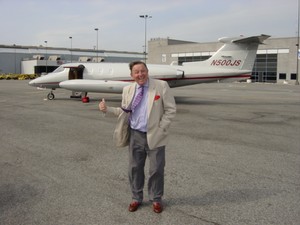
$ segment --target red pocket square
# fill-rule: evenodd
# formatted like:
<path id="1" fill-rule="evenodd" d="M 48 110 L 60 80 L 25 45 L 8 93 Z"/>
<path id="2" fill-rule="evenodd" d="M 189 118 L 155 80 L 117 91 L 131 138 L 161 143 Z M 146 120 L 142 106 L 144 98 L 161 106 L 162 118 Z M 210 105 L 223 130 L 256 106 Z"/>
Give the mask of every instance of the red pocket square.
<path id="1" fill-rule="evenodd" d="M 159 95 L 158 95 L 156 95 L 154 99 L 155 101 L 161 98 L 160 97 Z"/>

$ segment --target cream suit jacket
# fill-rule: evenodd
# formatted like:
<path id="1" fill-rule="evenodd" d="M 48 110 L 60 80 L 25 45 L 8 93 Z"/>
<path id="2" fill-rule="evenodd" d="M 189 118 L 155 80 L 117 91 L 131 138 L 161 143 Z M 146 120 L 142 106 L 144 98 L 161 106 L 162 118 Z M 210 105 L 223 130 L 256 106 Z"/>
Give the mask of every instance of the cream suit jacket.
<path id="1" fill-rule="evenodd" d="M 169 128 L 171 121 L 176 115 L 176 104 L 173 96 L 170 92 L 170 88 L 167 82 L 159 80 L 149 78 L 148 98 L 147 113 L 147 139 L 149 148 L 153 149 L 167 144 L 167 140 Z M 114 114 L 112 115 L 118 116 L 118 120 L 114 134 L 114 139 L 116 142 L 116 146 L 121 147 L 128 145 L 128 141 L 124 141 L 124 136 L 128 130 L 128 114 L 130 113 L 126 113 L 119 107 L 107 107 L 107 113 Z M 122 108 L 128 109 L 133 99 L 135 92 L 137 83 L 130 84 L 132 85 L 124 87 L 122 95 Z"/>

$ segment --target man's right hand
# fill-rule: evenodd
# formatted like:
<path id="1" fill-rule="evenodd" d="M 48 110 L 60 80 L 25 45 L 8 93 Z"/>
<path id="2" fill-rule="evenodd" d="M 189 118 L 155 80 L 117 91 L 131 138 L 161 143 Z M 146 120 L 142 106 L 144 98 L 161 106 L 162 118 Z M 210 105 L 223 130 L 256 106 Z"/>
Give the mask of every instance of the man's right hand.
<path id="1" fill-rule="evenodd" d="M 101 102 L 99 104 L 99 110 L 105 113 L 106 113 L 107 109 L 106 102 L 105 104 L 105 99 L 103 98 Z"/>

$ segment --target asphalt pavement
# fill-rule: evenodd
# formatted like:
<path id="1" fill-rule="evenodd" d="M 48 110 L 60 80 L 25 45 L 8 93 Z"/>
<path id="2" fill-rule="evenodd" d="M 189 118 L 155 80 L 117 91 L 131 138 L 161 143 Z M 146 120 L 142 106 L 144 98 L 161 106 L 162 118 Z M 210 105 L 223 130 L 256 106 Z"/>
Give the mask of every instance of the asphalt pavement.
<path id="1" fill-rule="evenodd" d="M 90 93 L 90 103 L 83 103 L 78 99 L 69 99 L 70 92 L 65 90 L 55 90 L 55 100 L 46 100 L 47 91 L 28 86 L 28 81 L 0 80 L 0 225 L 129 225 L 133 224 L 210 225 L 299 225 L 300 217 L 300 86 L 292 85 L 248 83 L 204 84 L 173 89 L 177 105 L 177 115 L 171 126 L 169 142 L 166 151 L 165 191 L 164 200 L 165 210 L 160 214 L 154 213 L 148 200 L 145 186 L 145 202 L 137 212 L 130 213 L 127 209 L 131 199 L 127 175 L 127 148 L 116 148 L 111 137 L 116 123 L 116 118 L 105 117 L 98 111 L 98 101 L 104 97 L 108 105 L 115 106 L 120 105 L 121 95 Z"/>

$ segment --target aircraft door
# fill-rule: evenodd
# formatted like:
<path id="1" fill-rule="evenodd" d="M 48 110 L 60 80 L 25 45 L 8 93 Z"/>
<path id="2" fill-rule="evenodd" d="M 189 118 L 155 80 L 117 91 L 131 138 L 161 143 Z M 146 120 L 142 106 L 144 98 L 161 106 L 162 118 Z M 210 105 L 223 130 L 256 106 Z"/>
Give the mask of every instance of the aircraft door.
<path id="1" fill-rule="evenodd" d="M 68 76 L 69 80 L 76 79 L 83 79 L 83 72 L 85 67 L 82 65 L 77 66 L 79 67 L 70 67 L 69 74 Z"/>

